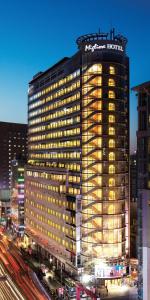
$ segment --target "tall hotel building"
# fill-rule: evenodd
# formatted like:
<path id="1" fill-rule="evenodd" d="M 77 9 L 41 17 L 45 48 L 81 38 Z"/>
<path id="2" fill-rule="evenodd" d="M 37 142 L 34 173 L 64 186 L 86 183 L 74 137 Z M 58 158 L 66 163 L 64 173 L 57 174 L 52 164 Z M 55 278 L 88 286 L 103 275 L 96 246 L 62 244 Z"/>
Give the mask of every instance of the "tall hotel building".
<path id="1" fill-rule="evenodd" d="M 129 62 L 126 52 L 126 38 L 120 35 L 115 35 L 114 30 L 109 33 L 99 33 L 85 35 L 77 38 L 78 52 L 70 58 L 66 57 L 45 71 L 35 75 L 29 84 L 29 98 L 28 109 L 29 129 L 28 133 L 29 139 L 29 158 L 26 170 L 26 202 L 25 206 L 26 224 L 26 232 L 42 251 L 68 270 L 77 273 L 83 266 L 85 271 L 103 261 L 116 261 L 129 252 L 129 193 L 128 189 L 129 181 Z"/>

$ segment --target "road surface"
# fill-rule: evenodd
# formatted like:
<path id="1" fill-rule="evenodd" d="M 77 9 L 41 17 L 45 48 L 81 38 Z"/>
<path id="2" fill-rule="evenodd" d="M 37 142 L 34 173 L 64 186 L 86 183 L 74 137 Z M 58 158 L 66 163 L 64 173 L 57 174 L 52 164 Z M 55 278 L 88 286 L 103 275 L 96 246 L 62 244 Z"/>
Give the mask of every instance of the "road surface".
<path id="1" fill-rule="evenodd" d="M 0 263 L 0 276 L 2 276 L 6 275 L 6 279 L 4 280 L 0 280 L 0 300 L 26 300 L 26 299 L 22 294 L 9 275 L 6 271 L 4 267 Z"/>
<path id="2" fill-rule="evenodd" d="M 21 293 L 23 298 L 14 298 L 11 294 L 4 298 L 3 293 L 2 294 L 2 298 L 0 298 L 0 300 L 2 299 L 6 300 L 25 300 L 50 300 L 50 297 L 45 295 L 34 283 L 30 275 L 29 267 L 25 264 L 20 253 L 16 247 L 12 243 L 8 241 L 6 236 L 1 236 L 0 245 L 0 260 L 4 265 L 10 275 L 10 278 L 13 278 L 13 282 L 17 285 Z M 5 289 L 5 287 L 6 283 L 0 281 L 0 288 Z"/>

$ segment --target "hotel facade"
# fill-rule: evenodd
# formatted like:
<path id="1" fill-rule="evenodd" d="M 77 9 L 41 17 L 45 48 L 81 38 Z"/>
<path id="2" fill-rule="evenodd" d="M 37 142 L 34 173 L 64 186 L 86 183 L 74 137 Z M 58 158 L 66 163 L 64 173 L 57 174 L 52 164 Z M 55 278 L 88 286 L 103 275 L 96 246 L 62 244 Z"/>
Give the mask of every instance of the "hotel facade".
<path id="1" fill-rule="evenodd" d="M 25 209 L 26 232 L 32 241 L 36 244 L 39 251 L 43 251 L 46 255 L 67 270 L 78 274 L 81 269 L 89 270 L 101 262 L 113 263 L 129 254 L 129 62 L 126 52 L 127 39 L 117 34 L 113 30 L 108 33 L 101 33 L 84 35 L 77 39 L 78 51 L 70 58 L 66 57 L 44 72 L 40 72 L 32 78 L 29 84 L 28 113 L 28 148 L 29 158 L 25 176 L 25 192 L 26 196 Z"/>

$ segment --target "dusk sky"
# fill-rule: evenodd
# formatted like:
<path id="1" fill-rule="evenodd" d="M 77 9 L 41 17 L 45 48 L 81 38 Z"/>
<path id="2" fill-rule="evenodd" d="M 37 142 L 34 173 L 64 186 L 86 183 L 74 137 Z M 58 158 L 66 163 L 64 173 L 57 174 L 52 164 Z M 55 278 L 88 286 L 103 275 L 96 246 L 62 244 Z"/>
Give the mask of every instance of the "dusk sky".
<path id="1" fill-rule="evenodd" d="M 97 32 L 99 28 L 105 32 L 109 31 L 111 27 L 115 27 L 117 32 L 125 35 L 128 39 L 128 43 L 127 52 L 130 58 L 130 88 L 142 82 L 150 80 L 150 1 L 148 0 L 110 0 L 106 1 L 96 0 L 18 0 L 0 0 L 0 98 L 1 107 L 0 112 L 0 121 L 18 122 L 23 123 L 27 122 L 27 97 L 28 83 L 37 72 L 46 69 L 65 56 L 72 56 L 77 49 L 75 41 L 77 37 L 84 34 Z M 131 131 L 132 149 L 134 149 L 136 142 L 135 136 L 137 120 L 136 99 L 134 92 L 131 92 L 130 100 L 131 116 Z"/>

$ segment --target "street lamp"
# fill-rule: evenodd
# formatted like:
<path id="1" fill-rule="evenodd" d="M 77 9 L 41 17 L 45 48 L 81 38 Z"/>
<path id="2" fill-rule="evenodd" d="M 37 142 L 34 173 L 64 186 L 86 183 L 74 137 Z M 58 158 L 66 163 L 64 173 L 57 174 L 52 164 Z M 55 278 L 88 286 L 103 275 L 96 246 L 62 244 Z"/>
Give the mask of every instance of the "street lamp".
<path id="1" fill-rule="evenodd" d="M 91 277 L 91 275 L 87 274 L 83 274 L 82 277 L 82 283 L 86 284 L 87 283 L 90 281 Z"/>

